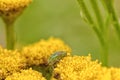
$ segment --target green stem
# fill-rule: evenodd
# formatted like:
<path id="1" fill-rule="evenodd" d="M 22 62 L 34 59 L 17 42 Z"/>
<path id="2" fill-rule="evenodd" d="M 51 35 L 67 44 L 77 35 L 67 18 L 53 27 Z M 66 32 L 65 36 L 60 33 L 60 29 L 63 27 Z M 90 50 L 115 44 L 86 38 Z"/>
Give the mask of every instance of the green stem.
<path id="1" fill-rule="evenodd" d="M 102 34 L 100 30 L 99 30 L 97 26 L 96 28 L 94 21 L 91 16 L 83 0 L 78 0 L 79 3 L 82 11 L 86 17 L 89 23 L 90 24 L 97 35 L 99 39 L 101 44 L 103 45 L 104 44 L 104 40 L 102 36 L 100 35 Z"/>
<path id="2" fill-rule="evenodd" d="M 7 49 L 9 49 L 13 50 L 15 45 L 15 38 L 14 27 L 13 23 L 11 24 L 6 24 L 6 43 Z"/>
<path id="3" fill-rule="evenodd" d="M 78 1 L 80 5 L 81 10 L 88 20 L 89 24 L 94 25 L 94 22 L 86 6 L 83 0 L 78 0 Z"/>
<path id="4" fill-rule="evenodd" d="M 104 66 L 108 66 L 108 47 L 107 43 L 104 45 L 102 45 L 102 49 L 101 56 L 102 54 L 101 58 L 102 64 Z"/>
<path id="5" fill-rule="evenodd" d="M 93 0 L 91 1 L 90 1 L 94 12 L 97 20 L 97 22 L 102 32 L 103 30 L 104 32 L 104 24 L 101 13 L 99 6 L 97 3 L 97 0 Z"/>
<path id="6" fill-rule="evenodd" d="M 101 43 L 102 45 L 104 43 L 103 38 L 100 36 L 101 34 L 98 28 L 95 26 L 94 21 L 91 16 L 86 6 L 84 1 L 82 0 L 78 0 L 78 1 L 80 5 L 81 10 L 86 17 L 89 24 L 90 24 L 97 35 L 98 36 Z"/>
<path id="7" fill-rule="evenodd" d="M 101 47 L 102 47 L 102 50 L 103 52 L 101 52 L 101 60 L 102 60 L 102 63 L 104 66 L 109 66 L 107 65 L 108 64 L 108 41 L 107 40 L 108 40 L 108 35 L 107 35 L 107 32 L 108 30 L 107 30 L 108 29 L 107 26 L 105 26 L 104 22 L 103 23 L 102 15 L 98 4 L 97 4 L 97 0 L 93 0 L 91 1 L 91 4 L 94 11 L 94 13 L 96 15 L 96 18 L 99 26 L 101 30 L 101 33 L 98 33 L 98 37 L 99 37 L 99 39 L 103 38 L 100 42 L 101 42 Z M 106 27 L 106 28 L 105 28 Z"/>
<path id="8" fill-rule="evenodd" d="M 112 15 L 112 18 L 114 23 L 113 24 L 115 28 L 117 34 L 120 40 L 120 26 L 118 17 L 114 8 L 114 4 L 113 0 L 108 0 L 110 1 L 106 0 L 102 0 L 103 4 L 107 4 L 104 6 L 107 7 L 107 10 L 110 15 Z"/>
<path id="9" fill-rule="evenodd" d="M 112 16 L 114 23 L 113 23 L 116 30 L 116 33 L 118 34 L 119 40 L 120 38 L 120 26 L 119 21 L 114 8 L 112 4 L 111 6 L 111 10 Z"/>
<path id="10" fill-rule="evenodd" d="M 99 30 L 97 29 L 95 28 L 97 27 L 93 27 L 93 29 L 95 32 L 100 42 L 102 48 L 101 57 L 102 65 L 104 66 L 108 66 L 108 45 L 107 36 L 107 32 L 105 35 L 101 34 Z"/>
<path id="11" fill-rule="evenodd" d="M 84 1 L 82 0 L 78 0 L 78 1 L 80 5 L 80 7 L 83 13 L 87 19 L 88 23 L 91 25 L 97 36 L 100 42 L 102 49 L 103 52 L 101 53 L 102 63 L 104 66 L 108 66 L 108 47 L 106 46 L 107 44 L 105 39 L 106 39 L 106 35 L 105 37 L 103 36 L 107 34 L 102 33 L 104 32 L 102 31 L 100 31 L 103 30 L 103 28 L 100 30 L 101 29 L 98 28 L 105 27 L 104 26 L 103 21 L 102 21 L 100 13 L 97 12 L 100 12 L 99 9 L 96 3 L 95 0 L 92 0 L 95 2 L 91 4 L 94 4 L 93 8 L 94 8 L 94 11 L 96 15 L 97 19 L 99 23 L 98 25 L 95 25 L 95 22 L 91 16 L 89 11 L 86 6 Z M 97 8 L 95 8 L 96 6 L 97 6 Z"/>

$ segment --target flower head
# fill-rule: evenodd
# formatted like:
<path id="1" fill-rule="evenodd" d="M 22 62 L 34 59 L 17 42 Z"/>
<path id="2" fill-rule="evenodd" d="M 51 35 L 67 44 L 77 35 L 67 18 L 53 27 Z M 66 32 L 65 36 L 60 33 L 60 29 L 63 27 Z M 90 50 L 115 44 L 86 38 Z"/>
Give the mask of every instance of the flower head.
<path id="1" fill-rule="evenodd" d="M 97 59 L 96 61 L 92 61 L 91 58 L 91 56 L 68 56 L 70 57 L 66 57 L 58 63 L 56 69 L 55 67 L 54 71 L 53 75 L 54 73 L 52 80 L 120 80 L 120 68 L 112 68 L 102 67 L 100 63 L 98 63 Z"/>
<path id="2" fill-rule="evenodd" d="M 0 17 L 1 15 L 5 22 L 7 21 L 8 22 L 9 21 L 10 22 L 14 21 L 17 17 L 18 16 L 20 15 L 24 8 L 26 8 L 32 0 L 0 0 Z"/>
<path id="3" fill-rule="evenodd" d="M 66 51 L 68 56 L 69 55 L 71 55 L 69 53 L 71 52 L 71 48 L 64 44 L 64 42 L 62 40 L 54 38 L 50 38 L 49 40 L 41 40 L 41 41 L 31 45 L 27 46 L 23 48 L 21 54 L 22 52 L 23 57 L 24 55 L 28 63 L 28 65 L 37 65 L 46 63 L 48 59 L 50 56 L 51 55 L 55 53 L 53 52 L 60 51 Z"/>
<path id="4" fill-rule="evenodd" d="M 0 80 L 5 78 L 6 76 L 10 75 L 15 72 L 25 68 L 26 65 L 25 58 L 20 55 L 21 54 L 16 51 L 7 50 L 0 47 Z"/>
<path id="5" fill-rule="evenodd" d="M 99 65 L 98 61 L 91 61 L 91 57 L 90 56 L 84 57 L 86 56 L 68 56 L 70 57 L 65 57 L 64 59 L 59 62 L 60 63 L 56 65 L 58 66 L 54 69 L 54 77 L 58 80 L 97 80 L 97 75 L 99 75 L 99 73 L 100 73 L 102 69 L 100 63 Z"/>
<path id="6" fill-rule="evenodd" d="M 40 72 L 35 71 L 31 69 L 27 69 L 29 70 L 21 70 L 20 74 L 19 72 L 15 73 L 14 73 L 10 76 L 9 76 L 4 80 L 46 80 L 42 75 Z"/>

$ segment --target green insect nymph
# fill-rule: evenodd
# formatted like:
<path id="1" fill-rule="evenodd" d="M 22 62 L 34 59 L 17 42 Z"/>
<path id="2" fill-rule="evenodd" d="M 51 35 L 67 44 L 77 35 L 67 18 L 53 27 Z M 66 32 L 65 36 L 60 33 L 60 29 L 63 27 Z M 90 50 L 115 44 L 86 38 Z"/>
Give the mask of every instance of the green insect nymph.
<path id="1" fill-rule="evenodd" d="M 50 56 L 49 61 L 48 59 L 48 64 L 51 65 L 53 65 L 61 59 L 66 56 L 67 56 L 67 52 L 63 51 L 58 51 L 56 52 Z"/>

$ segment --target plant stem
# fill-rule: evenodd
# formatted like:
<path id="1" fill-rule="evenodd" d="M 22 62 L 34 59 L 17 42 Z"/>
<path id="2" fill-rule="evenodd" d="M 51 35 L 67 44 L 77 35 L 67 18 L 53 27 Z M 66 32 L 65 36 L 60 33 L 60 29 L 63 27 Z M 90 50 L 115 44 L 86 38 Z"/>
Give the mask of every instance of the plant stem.
<path id="1" fill-rule="evenodd" d="M 80 5 L 81 10 L 87 19 L 88 23 L 89 24 L 90 24 L 97 35 L 97 37 L 98 35 L 100 39 L 99 39 L 102 44 L 103 44 L 104 41 L 103 40 L 101 36 L 100 37 L 101 34 L 99 30 L 95 25 L 93 20 L 90 14 L 90 13 L 87 8 L 84 1 L 82 0 L 78 0 L 78 1 Z"/>
<path id="2" fill-rule="evenodd" d="M 108 66 L 108 45 L 106 44 L 104 45 L 102 45 L 102 50 L 101 54 L 102 56 L 101 57 L 103 67 L 104 66 Z"/>
<path id="3" fill-rule="evenodd" d="M 12 23 L 8 24 L 6 24 L 6 43 L 7 49 L 9 49 L 13 50 L 15 45 L 15 37 L 14 28 L 14 24 Z"/>
<path id="4" fill-rule="evenodd" d="M 79 3 L 82 11 L 84 15 L 85 15 L 87 19 L 89 24 L 90 24 L 97 35 L 99 39 L 101 44 L 103 45 L 104 44 L 104 40 L 102 36 L 101 37 L 101 32 L 95 24 L 93 19 L 90 14 L 90 13 L 87 8 L 83 0 L 78 0 Z"/>
<path id="5" fill-rule="evenodd" d="M 109 14 L 112 15 L 113 23 L 114 26 L 119 39 L 120 39 L 120 26 L 118 17 L 114 8 L 114 4 L 113 0 L 107 1 L 109 0 L 102 0 L 103 4 L 107 4 L 104 6 L 106 7 Z"/>
<path id="6" fill-rule="evenodd" d="M 100 54 L 103 67 L 104 66 L 108 66 L 108 43 L 106 38 L 107 38 L 106 34 L 107 36 L 107 32 L 105 35 L 101 33 L 100 32 L 97 28 L 96 30 L 96 27 L 93 27 L 93 29 L 95 32 L 100 42 L 102 49 L 101 47 L 102 51 L 101 54 Z"/>
<path id="7" fill-rule="evenodd" d="M 107 32 L 108 30 L 107 25 L 106 27 L 103 21 L 101 12 L 98 4 L 97 5 L 97 0 L 92 0 L 91 3 L 92 7 L 94 11 L 95 16 L 96 14 L 96 20 L 97 18 L 98 25 L 101 30 L 101 34 L 100 32 L 98 36 L 100 40 L 101 38 L 104 40 L 99 42 L 101 42 L 101 45 L 102 49 L 101 56 L 102 64 L 105 66 L 109 66 L 107 65 L 108 63 L 108 43 L 107 39 L 108 41 L 108 36 Z M 99 29 L 99 31 L 100 31 L 100 30 Z"/>
<path id="8" fill-rule="evenodd" d="M 90 25 L 90 27 L 91 25 L 96 34 L 100 42 L 102 48 L 101 59 L 102 63 L 104 66 L 108 66 L 108 48 L 106 39 L 107 37 L 106 38 L 106 33 L 104 29 L 102 28 L 104 28 L 104 24 L 101 17 L 99 7 L 98 8 L 97 4 L 95 0 L 91 1 L 93 10 L 94 10 L 94 12 L 98 21 L 97 20 L 98 24 L 97 22 L 98 25 L 95 25 L 95 22 L 91 16 L 91 15 L 85 4 L 86 3 L 82 0 L 78 0 L 78 1 L 80 5 L 80 7 L 83 13 L 87 19 L 87 20 Z"/>
<path id="9" fill-rule="evenodd" d="M 103 33 L 104 29 L 104 24 L 101 13 L 99 6 L 97 3 L 97 0 L 92 0 L 90 1 L 94 12 L 97 20 L 98 26 L 99 24 L 99 30 L 100 28 Z"/>
<path id="10" fill-rule="evenodd" d="M 113 24 L 116 30 L 116 32 L 118 35 L 118 36 L 120 40 L 120 26 L 119 21 L 114 8 L 112 4 L 111 5 L 111 11 L 113 20 Z"/>

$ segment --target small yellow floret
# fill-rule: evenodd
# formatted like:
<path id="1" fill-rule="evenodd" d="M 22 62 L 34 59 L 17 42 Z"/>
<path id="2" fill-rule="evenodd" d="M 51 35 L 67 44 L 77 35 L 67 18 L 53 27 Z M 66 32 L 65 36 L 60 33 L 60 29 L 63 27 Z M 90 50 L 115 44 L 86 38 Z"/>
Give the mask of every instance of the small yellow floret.
<path id="1" fill-rule="evenodd" d="M 24 55 L 28 63 L 28 65 L 37 65 L 46 63 L 46 62 L 50 56 L 52 54 L 57 51 L 65 51 L 69 54 L 68 55 L 70 55 L 69 52 L 70 54 L 71 50 L 67 45 L 66 46 L 62 40 L 54 38 L 50 38 L 49 40 L 41 40 L 41 41 L 36 43 L 23 48 L 21 54 L 22 52 L 23 57 Z"/>
<path id="2" fill-rule="evenodd" d="M 9 76 L 4 80 L 46 80 L 42 75 L 40 72 L 35 71 L 31 69 L 27 70 L 23 70 L 19 73 L 20 72 L 14 73 L 10 76 Z"/>

